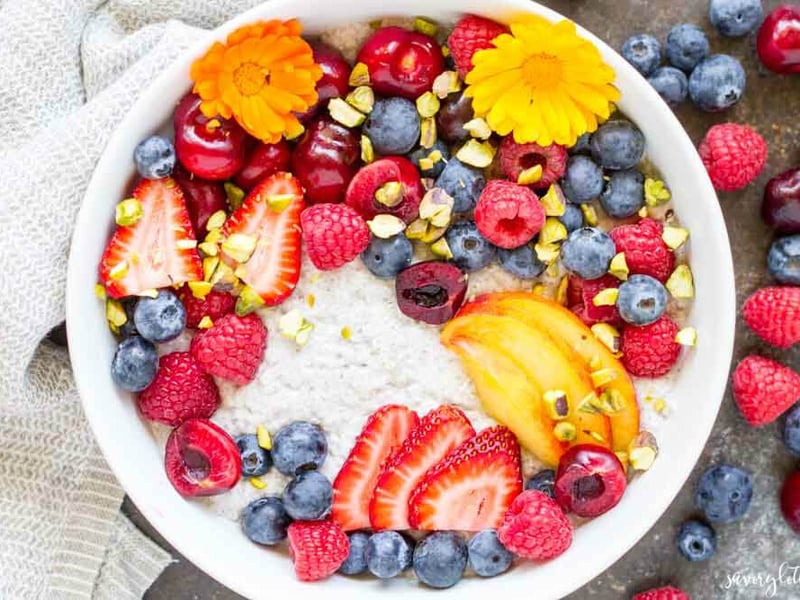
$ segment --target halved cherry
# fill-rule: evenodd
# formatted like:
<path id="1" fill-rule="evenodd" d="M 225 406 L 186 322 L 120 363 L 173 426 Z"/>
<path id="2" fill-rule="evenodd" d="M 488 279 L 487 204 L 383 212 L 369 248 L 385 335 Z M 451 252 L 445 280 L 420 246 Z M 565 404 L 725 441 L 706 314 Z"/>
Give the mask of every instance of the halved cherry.
<path id="1" fill-rule="evenodd" d="M 401 312 L 410 318 L 430 324 L 439 325 L 451 320 L 464 301 L 467 289 L 467 276 L 453 264 L 444 262 L 430 261 L 415 264 L 400 272 L 396 278 L 396 295 L 398 306 Z"/>
<path id="2" fill-rule="evenodd" d="M 554 489 L 556 501 L 567 511 L 583 517 L 596 517 L 608 511 L 618 503 L 625 491 L 627 482 L 624 468 L 615 454 L 602 446 L 587 444 L 579 444 L 569 449 L 561 458 L 556 476 Z"/>
<path id="3" fill-rule="evenodd" d="M 379 214 L 391 214 L 408 223 L 416 219 L 419 214 L 419 206 L 424 192 L 419 173 L 414 164 L 404 157 L 390 156 L 375 161 L 361 168 L 351 180 L 345 195 L 345 202 L 358 211 L 364 219 L 369 220 Z M 379 201 L 380 194 L 382 189 L 387 197 L 396 194 L 396 197 Z"/>

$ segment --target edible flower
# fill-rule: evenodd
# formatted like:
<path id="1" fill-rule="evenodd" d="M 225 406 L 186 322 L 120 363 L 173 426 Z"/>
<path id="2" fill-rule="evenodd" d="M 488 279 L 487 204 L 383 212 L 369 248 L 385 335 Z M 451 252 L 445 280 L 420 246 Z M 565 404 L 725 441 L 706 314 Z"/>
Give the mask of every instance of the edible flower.
<path id="1" fill-rule="evenodd" d="M 466 95 L 472 98 L 476 116 L 485 118 L 492 130 L 502 136 L 512 134 L 517 143 L 535 143 L 545 146 L 555 143 L 568 146 L 574 145 L 580 135 L 595 131 L 599 123 L 610 117 L 614 103 L 620 99 L 620 92 L 613 84 L 615 73 L 604 61 L 595 45 L 577 35 L 575 23 L 566 20 L 554 23 L 540 17 L 531 16 L 510 25 L 510 33 L 502 34 L 492 41 L 494 47 L 478 51 L 473 56 L 473 67 L 466 77 Z"/>
<path id="2" fill-rule="evenodd" d="M 322 76 L 321 68 L 314 61 L 312 49 L 300 35 L 303 28 L 298 20 L 269 20 L 241 27 L 230 34 L 225 43 L 215 42 L 206 54 L 192 64 L 190 75 L 194 82 L 193 91 L 202 98 L 200 109 L 209 119 L 218 116 L 227 119 L 234 118 L 248 133 L 267 143 L 276 143 L 283 135 L 291 139 L 303 131 L 296 114 L 309 109 L 318 99 L 316 83 Z"/>

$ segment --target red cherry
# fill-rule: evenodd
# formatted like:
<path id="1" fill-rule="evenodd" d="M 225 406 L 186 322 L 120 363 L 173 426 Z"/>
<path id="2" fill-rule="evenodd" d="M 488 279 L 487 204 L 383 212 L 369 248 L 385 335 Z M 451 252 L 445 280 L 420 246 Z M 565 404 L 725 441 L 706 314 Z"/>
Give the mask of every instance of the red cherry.
<path id="1" fill-rule="evenodd" d="M 567 511 L 583 517 L 596 517 L 608 511 L 618 503 L 626 489 L 626 476 L 622 465 L 614 453 L 604 447 L 590 444 L 572 446 L 561 458 L 556 475 L 554 491 L 557 502 Z"/>
<path id="2" fill-rule="evenodd" d="M 367 65 L 372 86 L 377 93 L 387 96 L 401 96 L 411 99 L 415 99 L 426 91 L 431 90 L 434 79 L 444 71 L 444 59 L 440 47 L 432 37 L 423 34 L 392 26 L 377 30 L 364 44 L 359 52 L 357 60 Z"/>
<path id="3" fill-rule="evenodd" d="M 349 91 L 349 79 L 351 71 L 350 65 L 341 53 L 336 49 L 322 42 L 314 42 L 312 45 L 314 60 L 321 68 L 323 75 L 316 85 L 318 96 L 318 102 L 299 117 L 302 122 L 307 122 L 317 114 L 320 107 L 324 107 L 328 100 L 332 98 L 346 96 Z"/>
<path id="4" fill-rule="evenodd" d="M 201 99 L 197 95 L 189 94 L 182 99 L 175 110 L 173 121 L 175 133 L 175 144 L 178 161 L 189 171 L 200 177 L 211 180 L 224 180 L 233 176 L 243 165 L 245 156 L 246 132 L 234 121 L 220 118 L 208 119 L 200 110 Z"/>
<path id="5" fill-rule="evenodd" d="M 184 198 L 197 239 L 204 239 L 207 233 L 206 225 L 210 216 L 218 211 L 227 209 L 226 195 L 221 182 L 209 181 L 193 175 L 180 165 L 177 165 L 172 175 L 184 193 Z"/>
<path id="6" fill-rule="evenodd" d="M 338 203 L 344 199 L 345 191 L 356 170 L 356 166 L 360 157 L 360 146 L 358 134 L 325 116 L 321 116 L 311 123 L 292 154 L 291 169 L 306 191 L 305 199 L 309 204 L 324 203 Z"/>
<path id="7" fill-rule="evenodd" d="M 780 501 L 782 514 L 788 524 L 796 533 L 800 534 L 800 471 L 794 471 L 786 479 L 782 487 Z"/>
<path id="8" fill-rule="evenodd" d="M 396 278 L 396 299 L 400 311 L 410 318 L 427 323 L 437 325 L 445 323 L 451 319 L 462 305 L 467 292 L 467 276 L 451 263 L 432 261 L 415 264 L 401 271 Z"/>
<path id="9" fill-rule="evenodd" d="M 234 178 L 234 183 L 245 190 L 248 191 L 266 177 L 280 171 L 286 171 L 291 158 L 291 147 L 284 139 L 274 144 L 259 143 L 247 155 L 244 165 Z"/>
<path id="10" fill-rule="evenodd" d="M 767 224 L 781 234 L 795 234 L 800 233 L 800 167 L 783 172 L 771 179 L 765 188 L 762 207 L 762 215 Z"/>
<path id="11" fill-rule="evenodd" d="M 207 419 L 189 419 L 172 431 L 166 443 L 165 456 L 166 475 L 178 493 L 185 497 L 207 496 L 221 494 L 235 486 L 241 476 L 241 461 L 239 449 L 230 435 L 217 425 Z"/>
<path id="12" fill-rule="evenodd" d="M 769 69 L 777 73 L 783 74 L 800 73 L 800 5 L 782 5 L 773 10 L 762 23 L 757 36 L 757 49 L 760 60 Z"/>
<path id="13" fill-rule="evenodd" d="M 378 214 L 391 214 L 408 223 L 416 219 L 419 213 L 419 206 L 424 192 L 419 173 L 414 165 L 406 158 L 395 156 L 381 158 L 361 168 L 351 181 L 346 193 L 345 202 L 357 210 L 365 220 L 371 219 Z M 399 203 L 391 207 L 378 203 L 375 194 L 382 186 L 391 182 L 399 182 L 402 186 L 402 198 Z"/>

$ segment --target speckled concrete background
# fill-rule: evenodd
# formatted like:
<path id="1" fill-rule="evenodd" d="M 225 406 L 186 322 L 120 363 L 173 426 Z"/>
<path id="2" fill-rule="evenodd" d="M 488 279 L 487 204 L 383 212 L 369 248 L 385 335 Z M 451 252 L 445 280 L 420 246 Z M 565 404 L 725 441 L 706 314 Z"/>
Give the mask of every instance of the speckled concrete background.
<path id="1" fill-rule="evenodd" d="M 796 574 L 790 567 L 800 564 L 800 541 L 782 521 L 777 499 L 782 479 L 798 463 L 782 448 L 777 425 L 754 431 L 742 421 L 730 397 L 725 398 L 714 432 L 690 481 L 657 525 L 622 559 L 594 581 L 570 596 L 570 600 L 584 599 L 609 600 L 629 598 L 632 593 L 670 582 L 689 592 L 694 600 L 763 598 L 800 599 L 800 568 Z M 771 235 L 759 218 L 761 194 L 768 177 L 800 164 L 800 75 L 788 79 L 765 73 L 758 68 L 753 39 L 727 40 L 711 33 L 712 51 L 731 54 L 743 60 L 749 76 L 746 98 L 730 112 L 719 115 L 704 114 L 686 104 L 677 113 L 695 141 L 699 141 L 710 125 L 729 120 L 752 124 L 766 137 L 770 146 L 769 163 L 763 176 L 745 191 L 720 197 L 733 247 L 739 304 L 754 290 L 771 282 L 764 266 Z M 692 564 L 679 557 L 672 541 L 680 522 L 695 514 L 691 491 L 695 480 L 709 463 L 725 461 L 748 468 L 755 477 L 755 498 L 747 517 L 740 523 L 718 527 L 719 550 L 709 562 Z M 706 15 L 707 0 L 551 0 L 543 2 L 590 29 L 617 49 L 630 33 L 644 31 L 663 37 L 673 24 L 692 21 L 711 31 Z M 151 600 L 229 600 L 239 597 L 210 579 L 188 562 L 176 555 L 177 562 L 166 570 L 145 597 Z M 741 323 L 737 330 L 735 361 L 756 350 L 800 369 L 800 348 L 779 354 L 766 349 Z M 729 585 L 736 574 L 763 579 L 764 585 Z M 127 500 L 124 508 L 144 530 L 153 532 Z M 764 1 L 767 10 L 781 3 L 777 0 Z M 772 584 L 779 576 L 783 563 L 783 583 Z"/>

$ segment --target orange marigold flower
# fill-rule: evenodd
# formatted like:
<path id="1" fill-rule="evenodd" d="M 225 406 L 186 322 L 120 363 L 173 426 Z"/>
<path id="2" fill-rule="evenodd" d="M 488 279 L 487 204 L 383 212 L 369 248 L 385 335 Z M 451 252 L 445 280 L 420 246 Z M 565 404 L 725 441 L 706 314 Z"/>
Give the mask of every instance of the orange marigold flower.
<path id="1" fill-rule="evenodd" d="M 193 91 L 202 98 L 201 111 L 208 117 L 220 116 L 227 119 L 234 118 L 248 133 L 267 143 L 276 143 L 283 135 L 290 139 L 304 130 L 295 114 L 304 112 L 317 101 L 316 83 L 322 76 L 321 68 L 314 62 L 312 49 L 300 35 L 303 29 L 297 19 L 287 21 L 273 20 L 260 22 L 242 27 L 231 33 L 225 43 L 215 42 L 206 54 L 193 63 L 190 74 L 194 82 Z"/>

